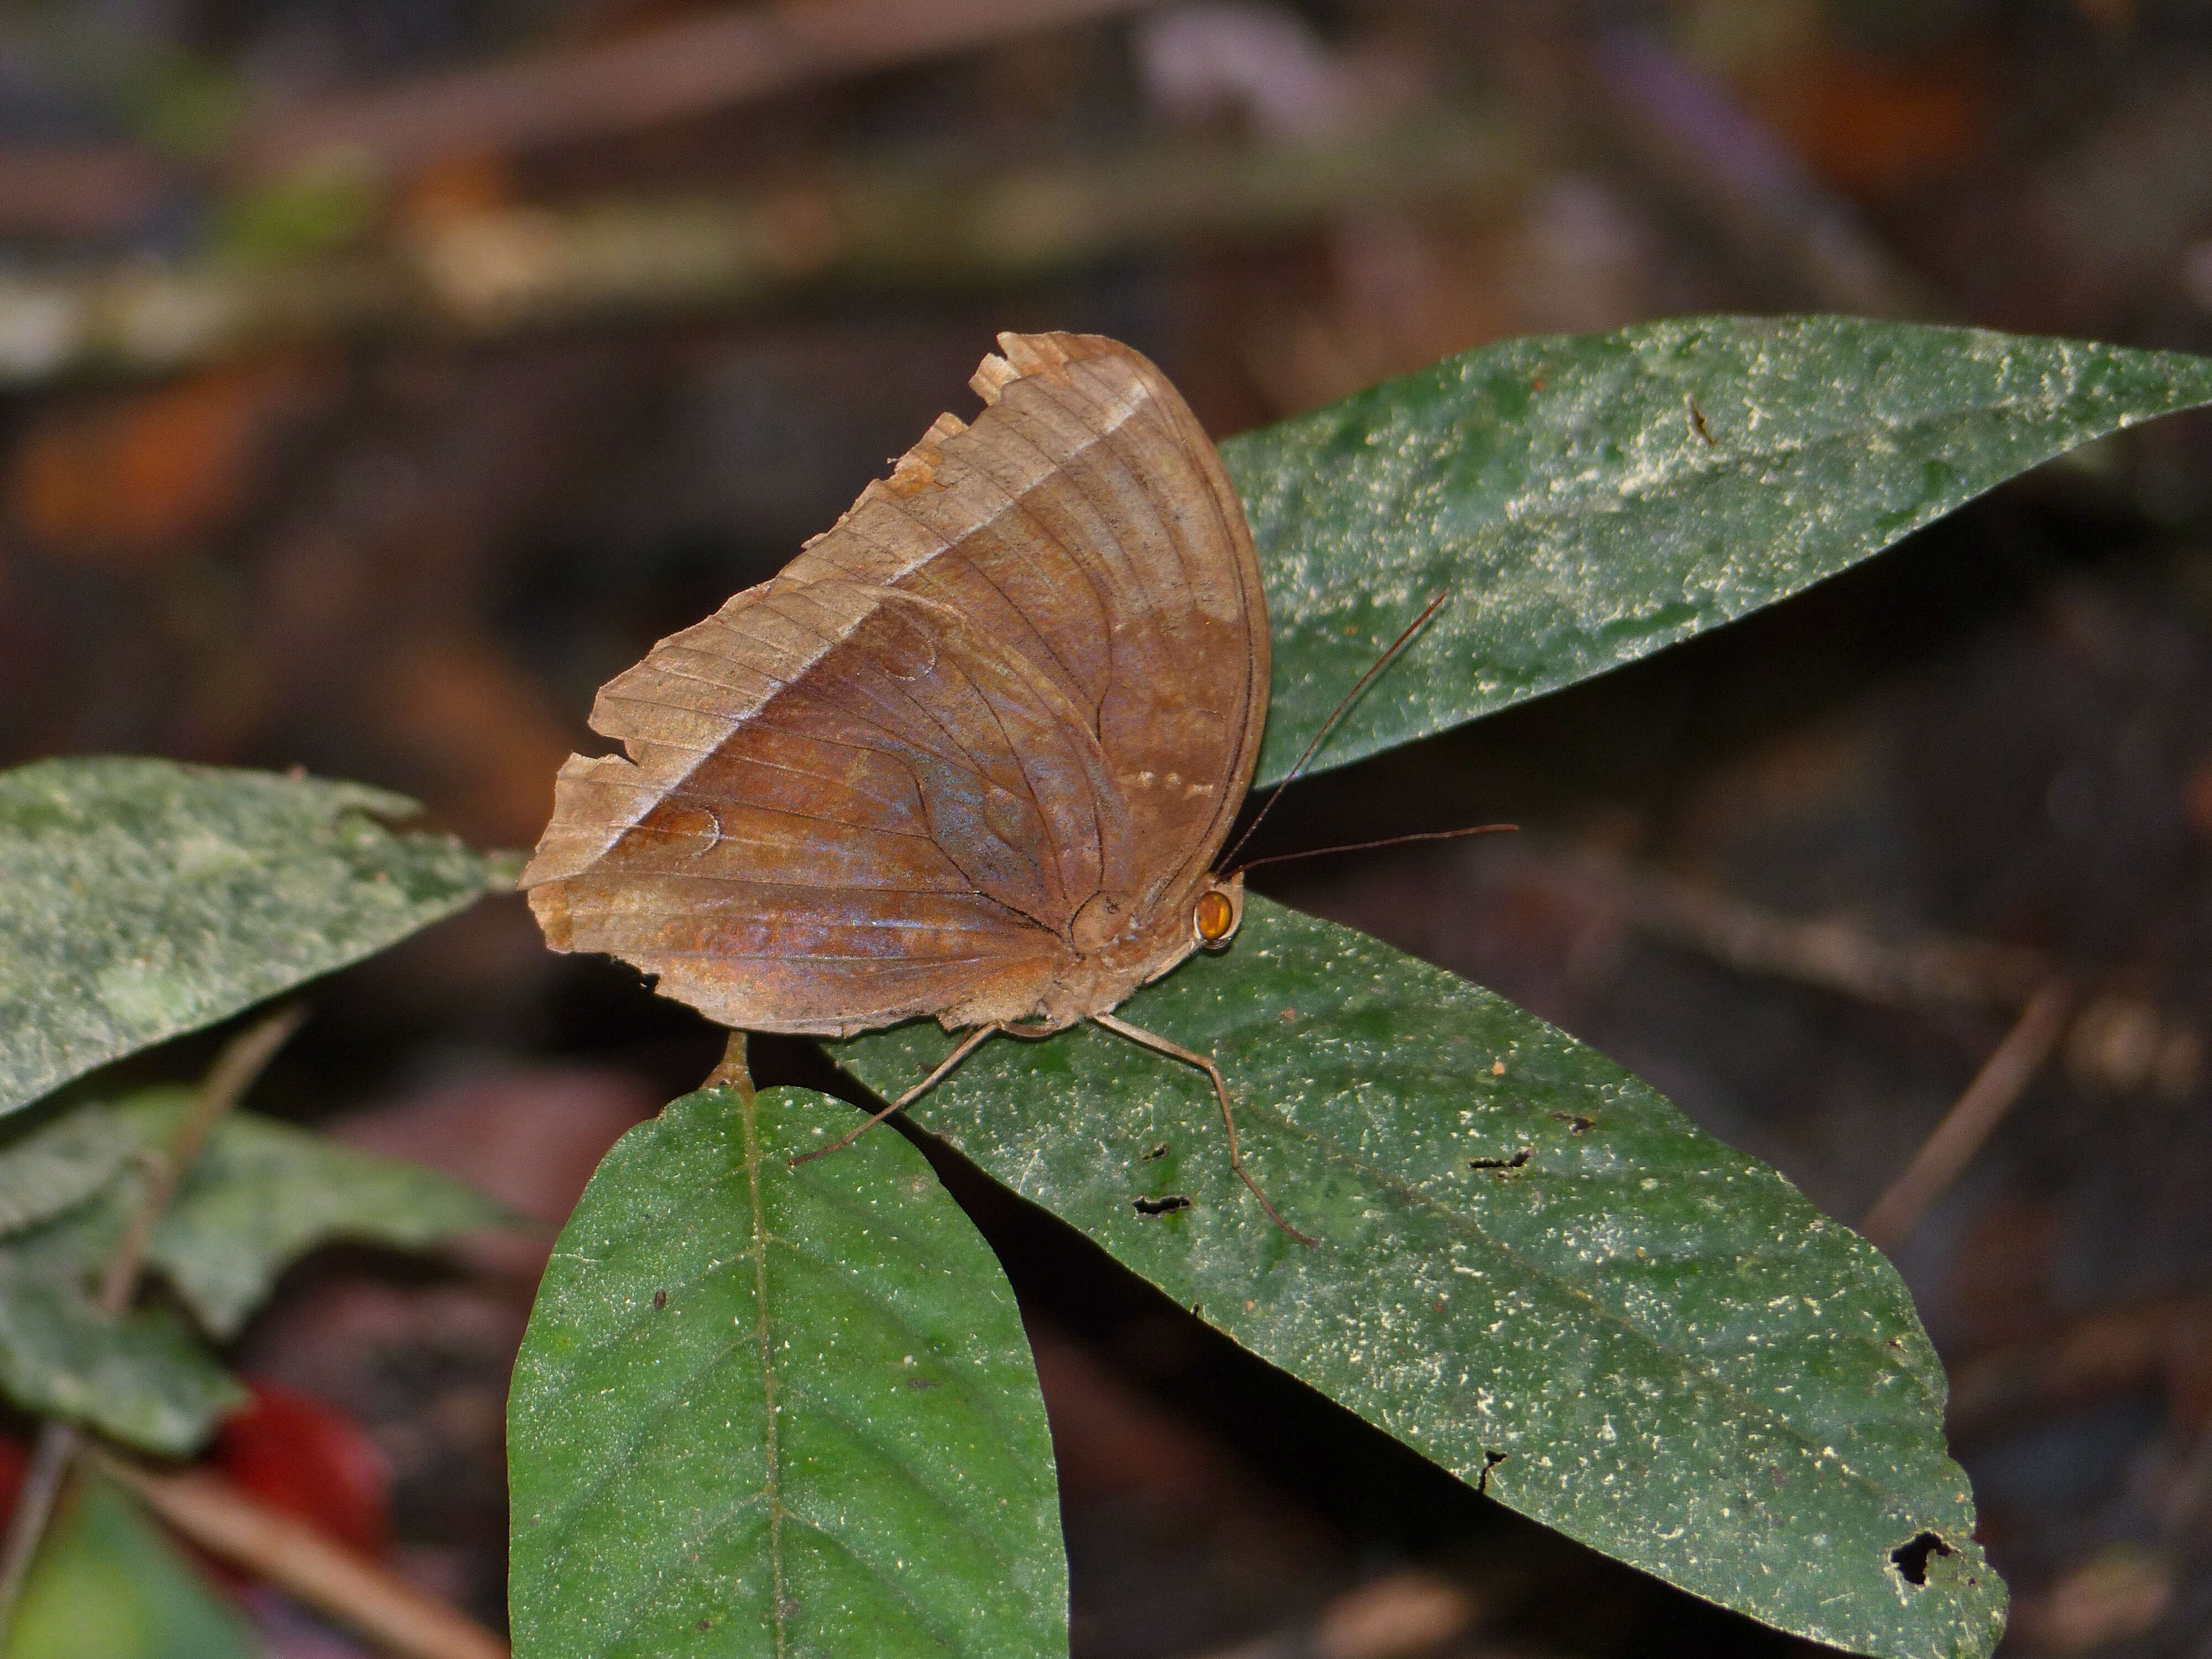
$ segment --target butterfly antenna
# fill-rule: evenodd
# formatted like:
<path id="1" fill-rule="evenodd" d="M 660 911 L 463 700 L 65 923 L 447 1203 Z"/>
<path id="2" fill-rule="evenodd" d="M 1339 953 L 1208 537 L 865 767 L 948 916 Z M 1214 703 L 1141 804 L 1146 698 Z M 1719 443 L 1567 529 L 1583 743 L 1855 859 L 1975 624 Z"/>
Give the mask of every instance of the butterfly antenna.
<path id="1" fill-rule="evenodd" d="M 1259 866 L 1333 854 L 1375 849 L 1413 842 L 1450 840 L 1480 835 L 1517 831 L 1517 824 L 1496 823 L 1445 830 L 1406 834 L 1377 840 L 1277 854 L 1251 860 L 1236 866 L 1226 874 L 1237 874 Z"/>
<path id="2" fill-rule="evenodd" d="M 1313 737 L 1292 768 L 1221 860 L 1226 865 L 1249 839 L 1291 785 L 1299 778 L 1320 746 L 1370 685 L 1406 647 L 1413 637 L 1452 597 L 1449 590 L 1433 599 L 1346 693 Z"/>

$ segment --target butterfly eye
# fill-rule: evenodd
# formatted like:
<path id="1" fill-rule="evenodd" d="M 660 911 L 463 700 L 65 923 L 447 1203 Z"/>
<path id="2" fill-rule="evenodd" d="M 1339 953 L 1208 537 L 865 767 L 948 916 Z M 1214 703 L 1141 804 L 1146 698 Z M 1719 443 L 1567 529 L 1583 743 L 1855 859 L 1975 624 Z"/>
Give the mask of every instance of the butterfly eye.
<path id="1" fill-rule="evenodd" d="M 1224 945 L 1236 927 L 1237 919 L 1235 908 L 1227 896 L 1218 891 L 1207 891 L 1198 899 L 1194 912 L 1194 927 L 1200 942 L 1206 946 L 1217 948 Z"/>

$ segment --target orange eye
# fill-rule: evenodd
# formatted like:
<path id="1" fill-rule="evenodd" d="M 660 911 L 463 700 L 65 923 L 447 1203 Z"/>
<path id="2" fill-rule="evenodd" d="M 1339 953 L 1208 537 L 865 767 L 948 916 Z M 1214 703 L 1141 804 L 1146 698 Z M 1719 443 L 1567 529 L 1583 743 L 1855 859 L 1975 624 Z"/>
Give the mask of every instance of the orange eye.
<path id="1" fill-rule="evenodd" d="M 1214 944 L 1225 939 L 1235 926 L 1236 917 L 1234 908 L 1229 900 L 1218 891 L 1208 891 L 1197 901 L 1194 917 L 1196 932 L 1203 943 Z"/>

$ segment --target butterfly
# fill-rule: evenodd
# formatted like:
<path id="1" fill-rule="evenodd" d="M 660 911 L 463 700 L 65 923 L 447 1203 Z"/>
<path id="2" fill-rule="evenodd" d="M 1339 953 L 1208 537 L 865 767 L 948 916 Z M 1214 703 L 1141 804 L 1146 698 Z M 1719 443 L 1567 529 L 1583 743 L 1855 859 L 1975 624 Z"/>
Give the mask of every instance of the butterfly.
<path id="1" fill-rule="evenodd" d="M 553 817 L 520 881 L 552 948 L 611 953 L 656 978 L 656 989 L 734 1029 L 841 1036 L 925 1015 L 965 1036 L 950 1057 L 878 1118 L 916 1099 L 992 1036 L 1045 1036 L 1088 1021 L 1206 1073 L 1226 1123 L 1231 1164 L 1272 1218 L 1293 1235 L 1243 1164 L 1227 1083 L 1213 1059 L 1115 1017 L 1120 1003 L 1201 949 L 1225 949 L 1243 920 L 1243 878 L 1212 867 L 1249 785 L 1261 742 L 1269 681 L 1269 625 L 1257 559 L 1241 502 L 1212 444 L 1176 388 L 1145 356 L 1102 336 L 1003 333 L 969 383 L 986 406 L 971 425 L 947 413 L 781 573 L 666 640 L 599 691 L 590 724 L 627 753 L 570 758 L 559 771 Z"/>

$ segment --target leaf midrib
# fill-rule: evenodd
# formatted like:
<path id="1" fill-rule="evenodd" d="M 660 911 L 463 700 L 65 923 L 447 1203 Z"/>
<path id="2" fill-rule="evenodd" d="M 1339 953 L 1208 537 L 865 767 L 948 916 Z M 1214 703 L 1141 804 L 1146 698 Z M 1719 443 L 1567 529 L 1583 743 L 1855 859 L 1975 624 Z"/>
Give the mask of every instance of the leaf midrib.
<path id="1" fill-rule="evenodd" d="M 757 1098 L 750 1087 L 738 1091 L 744 1140 L 744 1166 L 752 1237 L 750 1252 L 755 1263 L 756 1323 L 760 1354 L 764 1413 L 765 1497 L 768 1505 L 773 1629 L 776 1659 L 786 1659 L 787 1646 L 786 1571 L 782 1536 L 784 1513 L 780 1470 L 775 1367 L 768 1286 L 768 1231 L 762 1195 Z"/>
<path id="2" fill-rule="evenodd" d="M 2070 398 L 2053 404 L 2022 399 L 1948 408 L 1912 416 L 1803 433 L 1763 445 L 1728 446 L 1719 456 L 1687 455 L 1686 465 L 1657 466 L 1634 493 L 1634 500 L 1650 502 L 1669 491 L 1686 496 L 1713 479 L 1733 480 L 1747 466 L 1832 448 L 1873 433 L 1910 434 L 1931 427 L 1954 424 L 1971 415 L 2058 414 Z M 1442 563 L 1456 564 L 1460 552 L 1486 542 L 1496 542 L 1524 527 L 1551 527 L 1600 516 L 1589 504 L 1604 490 L 1624 493 L 1588 474 L 1574 475 L 1592 483 L 1591 492 L 1563 501 L 1542 500 L 1522 513 L 1508 514 L 1502 507 L 1472 523 L 1463 533 L 1437 544 L 1426 556 L 1408 556 L 1386 568 L 1419 571 Z M 1395 518 L 1419 500 L 1447 498 L 1450 491 L 1430 483 L 1410 497 L 1393 496 L 1391 510 L 1369 515 L 1383 520 Z M 1887 538 L 1885 544 L 1961 505 L 1971 495 L 1912 520 L 1909 527 Z M 1293 554 L 1269 551 L 1275 559 L 1311 558 L 1310 543 Z M 1295 611 L 1286 619 L 1297 623 L 1318 611 Z M 1994 483 L 1972 493 L 1984 494 Z"/>

